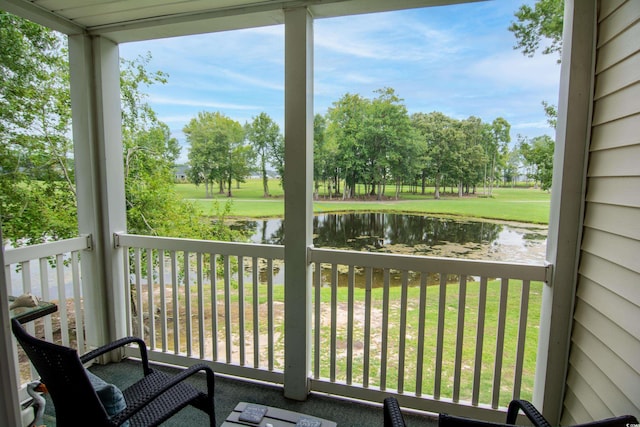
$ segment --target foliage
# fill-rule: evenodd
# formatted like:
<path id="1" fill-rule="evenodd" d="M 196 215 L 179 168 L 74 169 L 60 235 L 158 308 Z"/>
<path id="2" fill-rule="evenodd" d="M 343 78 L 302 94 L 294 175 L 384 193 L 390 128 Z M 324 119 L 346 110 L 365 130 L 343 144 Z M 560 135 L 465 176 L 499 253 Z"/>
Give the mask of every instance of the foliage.
<path id="1" fill-rule="evenodd" d="M 250 173 L 252 161 L 252 153 L 249 146 L 244 145 L 244 129 L 240 124 L 219 112 L 200 112 L 197 117 L 192 119 L 183 130 L 191 146 L 188 155 L 190 167 L 188 175 L 191 180 L 198 185 L 204 183 L 207 197 L 211 197 L 209 187 L 218 181 L 220 193 L 224 193 L 226 185 L 227 196 L 231 197 L 232 193 L 231 184 L 232 180 L 243 181 Z"/>
<path id="2" fill-rule="evenodd" d="M 268 164 L 280 171 L 284 167 L 278 163 L 279 158 L 278 153 L 282 151 L 284 142 L 280 132 L 279 126 L 272 120 L 268 114 L 262 112 L 256 117 L 254 117 L 252 123 L 245 125 L 246 138 L 251 143 L 259 161 L 259 167 L 263 183 L 264 197 L 269 197 L 267 165 Z"/>
<path id="3" fill-rule="evenodd" d="M 530 167 L 529 177 L 540 183 L 543 190 L 549 190 L 552 184 L 553 166 L 553 156 L 555 145 L 553 140 L 549 136 L 545 135 L 534 138 L 530 141 L 524 140 L 520 141 L 520 150 L 524 159 Z"/>
<path id="4" fill-rule="evenodd" d="M 52 31 L 21 18 L 0 11 L 0 186 L 1 216 L 4 237 L 16 245 L 31 244 L 77 236 L 77 209 L 72 142 L 69 138 L 71 117 L 66 39 Z M 180 151 L 177 141 L 170 136 L 168 127 L 157 119 L 156 114 L 146 102 L 143 87 L 167 81 L 164 73 L 147 71 L 150 55 L 131 61 L 121 60 L 122 131 L 125 173 L 125 191 L 128 231 L 133 233 L 198 238 L 228 237 L 229 233 L 216 224 L 211 225 L 194 204 L 185 201 L 175 194 L 173 168 Z"/>
<path id="5" fill-rule="evenodd" d="M 72 145 L 68 137 L 70 130 L 70 107 L 68 73 L 64 40 L 54 33 L 28 21 L 0 11 L 0 217 L 2 222 L 4 238 L 16 244 L 35 244 L 50 239 L 66 238 L 77 234 L 75 181 L 71 163 Z"/>
<path id="6" fill-rule="evenodd" d="M 560 53 L 562 49 L 562 43 L 564 11 L 564 0 L 538 0 L 533 7 L 523 4 L 515 14 L 517 21 L 512 23 L 508 30 L 513 32 L 516 37 L 517 41 L 515 48 L 520 49 L 526 55 L 532 57 L 544 41 L 550 43 L 543 47 L 542 54 Z"/>
<path id="7" fill-rule="evenodd" d="M 407 160 L 416 157 L 410 155 L 415 147 L 412 144 L 414 136 L 406 109 L 402 101 L 390 87 L 375 91 L 379 95 L 372 100 L 364 98 L 359 95 L 346 94 L 329 109 L 326 119 L 327 123 L 326 134 L 327 141 L 322 144 L 328 147 L 335 147 L 335 163 L 341 177 L 345 181 L 344 198 L 355 197 L 355 183 L 365 183 L 369 194 L 381 198 L 386 182 L 391 179 L 402 180 L 401 174 L 410 175 L 412 168 Z M 405 161 L 400 167 L 400 158 Z M 316 140 L 320 139 L 316 131 Z M 325 169 L 324 175 L 329 175 Z"/>

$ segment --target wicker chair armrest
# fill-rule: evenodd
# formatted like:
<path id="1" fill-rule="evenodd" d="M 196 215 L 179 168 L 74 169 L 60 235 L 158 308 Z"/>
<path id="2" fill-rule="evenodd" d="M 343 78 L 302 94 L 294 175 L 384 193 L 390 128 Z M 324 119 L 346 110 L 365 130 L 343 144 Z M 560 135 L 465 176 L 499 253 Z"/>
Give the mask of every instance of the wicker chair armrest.
<path id="1" fill-rule="evenodd" d="M 144 375 L 148 375 L 150 371 L 148 364 L 147 348 L 145 342 L 141 339 L 137 337 L 124 337 L 95 349 L 79 357 L 81 361 L 84 364 L 97 357 L 132 343 L 134 343 L 138 345 L 140 351 L 140 355 L 144 372 Z"/>
<path id="2" fill-rule="evenodd" d="M 405 427 L 406 425 L 398 402 L 396 398 L 392 397 L 384 398 L 383 404 L 384 420 L 384 427 Z"/>
<path id="3" fill-rule="evenodd" d="M 530 401 L 519 399 L 521 400 L 512 400 L 509 405 L 507 415 L 507 424 L 515 425 L 518 413 L 521 410 L 533 424 L 536 427 L 552 427 L 549 423 Z"/>
<path id="4" fill-rule="evenodd" d="M 146 406 L 153 403 L 156 398 L 189 377 L 200 371 L 205 371 L 207 378 L 207 391 L 208 396 L 213 396 L 214 388 L 214 374 L 211 368 L 204 364 L 196 364 L 184 370 L 173 376 L 167 381 L 147 390 L 144 394 L 136 397 L 135 402 L 131 402 L 123 411 L 113 416 L 110 420 L 119 426 L 121 424 L 141 410 Z"/>

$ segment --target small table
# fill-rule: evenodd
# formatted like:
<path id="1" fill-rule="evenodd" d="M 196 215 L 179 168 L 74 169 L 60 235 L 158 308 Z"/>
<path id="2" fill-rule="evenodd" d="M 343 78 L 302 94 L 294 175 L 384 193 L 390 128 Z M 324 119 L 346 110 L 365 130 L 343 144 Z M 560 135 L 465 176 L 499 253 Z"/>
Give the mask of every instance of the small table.
<path id="1" fill-rule="evenodd" d="M 39 301 L 37 306 L 31 307 L 19 307 L 10 310 L 10 318 L 14 318 L 18 320 L 21 324 L 31 321 L 52 313 L 56 312 L 58 308 L 56 304 L 49 302 L 43 301 Z M 9 301 L 10 303 L 14 301 L 16 297 L 9 296 Z"/>
<path id="2" fill-rule="evenodd" d="M 305 425 L 314 425 L 311 421 L 319 421 L 321 427 L 338 427 L 335 422 L 299 413 L 252 403 L 240 402 L 229 415 L 221 426 L 222 427 L 255 426 L 265 427 L 268 425 L 275 427 L 295 427 L 300 420 L 303 427 L 305 419 L 311 422 Z M 259 423 L 253 423 L 239 420 L 242 413 L 248 405 L 266 408 L 267 411 Z"/>

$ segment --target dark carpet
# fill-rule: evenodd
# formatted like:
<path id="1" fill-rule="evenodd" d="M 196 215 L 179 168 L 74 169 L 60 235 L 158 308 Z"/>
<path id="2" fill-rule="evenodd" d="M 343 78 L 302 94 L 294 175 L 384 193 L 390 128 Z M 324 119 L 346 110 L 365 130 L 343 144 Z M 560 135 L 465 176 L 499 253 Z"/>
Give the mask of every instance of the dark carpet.
<path id="1" fill-rule="evenodd" d="M 303 402 L 288 399 L 283 396 L 282 388 L 278 386 L 251 382 L 216 375 L 215 393 L 216 424 L 220 425 L 237 404 L 242 401 L 280 408 L 335 421 L 341 427 L 368 427 L 383 426 L 383 411 L 381 405 L 370 405 L 355 401 L 338 399 L 319 394 L 311 394 L 307 400 Z M 132 360 L 125 360 L 121 362 L 105 365 L 95 365 L 90 368 L 92 372 L 107 381 L 124 389 L 143 375 L 139 362 Z M 192 427 L 209 425 L 207 415 L 194 408 L 187 407 L 163 424 L 164 427 Z M 434 427 L 438 422 L 432 418 L 411 413 L 405 413 L 405 421 L 409 427 Z M 45 420 L 46 427 L 55 427 L 55 420 L 53 404 L 48 398 Z M 204 376 L 197 375 L 189 381 L 203 390 L 207 390 Z M 177 368 L 154 365 L 154 369 L 158 369 L 168 372 L 176 372 Z"/>

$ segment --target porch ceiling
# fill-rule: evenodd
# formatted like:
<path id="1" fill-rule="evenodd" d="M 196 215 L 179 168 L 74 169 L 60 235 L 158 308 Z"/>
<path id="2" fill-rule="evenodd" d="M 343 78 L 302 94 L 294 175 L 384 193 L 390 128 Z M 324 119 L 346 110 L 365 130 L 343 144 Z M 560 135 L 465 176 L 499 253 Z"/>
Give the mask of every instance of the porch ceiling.
<path id="1" fill-rule="evenodd" d="M 134 0 L 0 0 L 0 8 L 69 35 L 85 33 L 104 36 L 118 43 L 187 35 L 280 24 L 284 24 L 284 9 L 305 6 L 315 18 L 334 17 L 477 1 L 481 0 Z"/>

